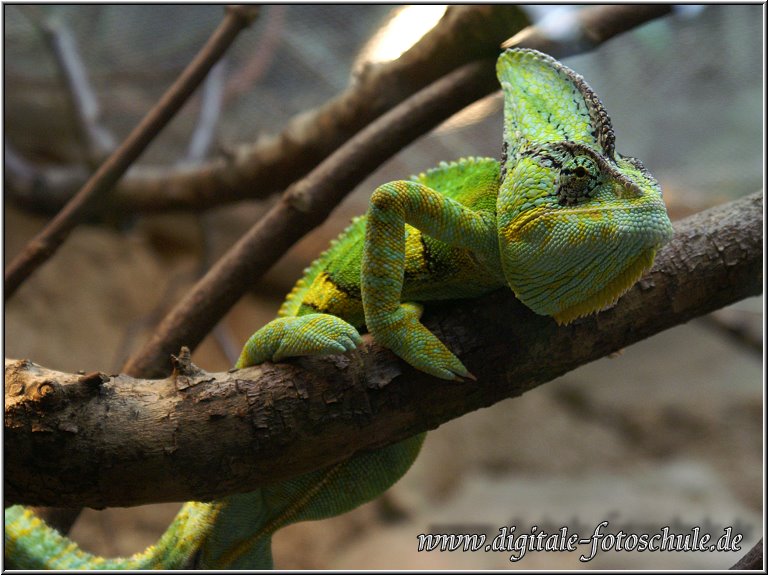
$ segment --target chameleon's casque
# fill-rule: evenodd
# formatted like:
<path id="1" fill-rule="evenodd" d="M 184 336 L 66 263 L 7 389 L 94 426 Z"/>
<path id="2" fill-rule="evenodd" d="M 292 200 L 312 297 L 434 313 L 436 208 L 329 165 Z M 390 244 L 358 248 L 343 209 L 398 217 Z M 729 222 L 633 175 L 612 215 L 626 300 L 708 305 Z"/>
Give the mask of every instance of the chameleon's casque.
<path id="1" fill-rule="evenodd" d="M 306 272 L 287 298 L 277 318 L 255 333 L 244 346 L 238 367 L 300 355 L 344 353 L 360 344 L 359 330 L 366 328 L 376 340 L 415 367 L 445 380 L 472 377 L 454 354 L 419 322 L 422 301 L 475 297 L 506 285 L 535 313 L 551 316 L 562 323 L 611 305 L 651 266 L 656 252 L 673 234 L 658 184 L 638 160 L 620 155 L 615 148 L 615 136 L 604 106 L 582 78 L 550 57 L 532 50 L 513 49 L 502 54 L 496 67 L 504 94 L 504 153 L 501 162 L 486 158 L 469 158 L 441 165 L 409 180 L 384 184 L 373 193 L 367 216 L 357 219 Z M 105 559 L 82 552 L 76 545 L 44 525 L 31 511 L 17 505 L 6 510 L 6 557 L 22 568 L 177 568 L 192 564 L 204 568 L 262 568 L 271 566 L 271 534 L 291 522 L 337 515 L 377 496 L 403 475 L 418 454 L 423 435 L 269 487 L 209 503 L 187 503 L 157 545 L 127 559 Z"/>
<path id="2" fill-rule="evenodd" d="M 583 78 L 548 56 L 532 51 L 518 51 L 502 54 L 496 68 L 505 94 L 505 141 L 508 149 L 503 168 L 504 176 L 498 196 L 498 234 L 505 279 L 517 297 L 536 313 L 552 316 L 563 323 L 613 304 L 651 266 L 656 250 L 671 238 L 672 230 L 659 185 L 638 160 L 623 157 L 615 151 L 615 137 L 609 118 L 602 104 Z"/>

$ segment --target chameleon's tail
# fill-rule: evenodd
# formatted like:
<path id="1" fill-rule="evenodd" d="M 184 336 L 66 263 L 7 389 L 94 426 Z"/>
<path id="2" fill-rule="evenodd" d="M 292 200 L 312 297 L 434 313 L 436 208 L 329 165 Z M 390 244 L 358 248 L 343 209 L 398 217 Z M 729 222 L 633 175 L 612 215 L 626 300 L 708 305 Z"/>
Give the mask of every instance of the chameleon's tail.
<path id="1" fill-rule="evenodd" d="M 221 508 L 221 503 L 193 503 L 186 503 L 158 542 L 144 551 L 125 558 L 105 558 L 85 552 L 78 545 L 49 526 L 28 508 L 18 505 L 5 509 L 5 556 L 15 569 L 39 570 L 44 569 L 103 569 L 107 570 L 162 569 L 175 569 L 184 568 L 192 554 L 203 544 Z"/>
<path id="2" fill-rule="evenodd" d="M 5 510 L 5 556 L 16 569 L 34 570 L 51 569 L 97 569 L 120 570 L 196 568 L 201 569 L 268 569 L 272 567 L 271 538 L 275 531 L 294 522 L 320 519 L 344 513 L 380 495 L 406 472 L 417 456 L 425 435 L 420 434 L 406 440 L 366 453 L 361 453 L 344 462 L 248 493 L 234 495 L 209 503 L 186 503 L 156 545 L 127 558 L 105 558 L 85 552 L 75 543 L 47 525 L 28 508 L 16 505 Z"/>
<path id="3" fill-rule="evenodd" d="M 266 486 L 254 492 L 227 497 L 227 508 L 219 517 L 199 553 L 196 567 L 203 569 L 272 569 L 271 540 L 274 531 L 295 522 L 321 519 L 341 514 L 377 497 L 392 485 L 408 470 L 420 450 L 425 434 L 420 434 L 403 441 L 371 452 L 357 454 L 350 459 L 327 468 L 305 474 L 289 480 Z"/>

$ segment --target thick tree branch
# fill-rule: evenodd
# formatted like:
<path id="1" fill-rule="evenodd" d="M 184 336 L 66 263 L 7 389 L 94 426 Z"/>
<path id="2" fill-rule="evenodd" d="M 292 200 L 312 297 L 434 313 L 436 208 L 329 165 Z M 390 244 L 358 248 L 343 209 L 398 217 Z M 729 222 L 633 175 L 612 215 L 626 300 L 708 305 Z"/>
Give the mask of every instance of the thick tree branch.
<path id="1" fill-rule="evenodd" d="M 425 321 L 479 378 L 477 382 L 449 383 L 415 371 L 375 344 L 366 345 L 357 355 L 302 359 L 223 373 L 204 373 L 185 361 L 177 361 L 175 374 L 164 380 L 137 380 L 127 376 L 73 375 L 48 370 L 24 360 L 6 362 L 5 456 L 6 501 L 34 504 L 117 506 L 172 500 L 211 498 L 256 487 L 343 460 L 358 451 L 375 448 L 435 427 L 462 414 L 520 394 L 582 365 L 665 329 L 762 291 L 762 192 L 677 222 L 675 239 L 659 253 L 655 267 L 612 309 L 563 327 L 526 309 L 505 289 L 480 299 L 432 307 Z"/>
<path id="2" fill-rule="evenodd" d="M 5 272 L 5 299 L 9 298 L 29 275 L 51 256 L 66 239 L 73 228 L 100 206 L 107 194 L 130 166 L 174 116 L 206 76 L 208 72 L 227 50 L 239 33 L 251 23 L 256 15 L 256 7 L 230 6 L 223 20 L 203 47 L 178 78 L 122 143 L 99 168 L 80 190 L 55 217 L 24 249 L 9 265 Z"/>

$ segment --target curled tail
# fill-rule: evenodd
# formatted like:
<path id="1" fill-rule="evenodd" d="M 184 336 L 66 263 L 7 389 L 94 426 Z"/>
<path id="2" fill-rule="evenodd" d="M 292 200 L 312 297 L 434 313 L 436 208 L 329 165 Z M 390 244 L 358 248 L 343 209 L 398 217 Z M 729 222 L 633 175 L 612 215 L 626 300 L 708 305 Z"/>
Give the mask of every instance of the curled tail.
<path id="1" fill-rule="evenodd" d="M 18 505 L 5 509 L 5 556 L 16 569 L 38 570 L 45 569 L 133 570 L 144 569 L 184 569 L 190 558 L 204 543 L 222 507 L 222 502 L 205 503 L 191 502 L 185 504 L 157 543 L 143 551 L 126 558 L 105 558 L 83 551 L 78 545 L 49 526 L 29 508 Z"/>
<path id="2" fill-rule="evenodd" d="M 420 450 L 425 434 L 420 434 L 403 441 L 369 452 L 360 453 L 343 462 L 281 482 L 266 486 L 257 491 L 228 497 L 227 510 L 220 516 L 198 555 L 197 567 L 203 569 L 272 569 L 271 536 L 279 529 L 295 522 L 323 519 L 347 512 L 379 496 L 396 482 L 409 469 Z"/>

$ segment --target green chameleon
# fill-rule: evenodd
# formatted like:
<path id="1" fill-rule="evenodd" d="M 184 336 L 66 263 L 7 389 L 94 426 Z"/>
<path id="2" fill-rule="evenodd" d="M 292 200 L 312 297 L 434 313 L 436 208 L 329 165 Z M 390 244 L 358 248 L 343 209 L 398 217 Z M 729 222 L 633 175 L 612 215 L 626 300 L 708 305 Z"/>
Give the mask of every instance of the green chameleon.
<path id="1" fill-rule="evenodd" d="M 377 341 L 417 368 L 442 379 L 474 378 L 451 351 L 419 322 L 422 301 L 476 297 L 506 285 L 529 308 L 562 324 L 612 305 L 652 264 L 656 252 L 673 234 L 659 185 L 638 160 L 620 155 L 614 150 L 614 132 L 602 103 L 581 77 L 552 58 L 534 50 L 512 49 L 501 54 L 496 69 L 505 96 L 503 159 L 469 158 L 445 164 L 410 179 L 381 185 L 373 194 L 367 216 L 357 219 L 306 272 L 288 296 L 277 317 L 248 339 L 236 367 L 302 355 L 346 353 L 362 342 L 358 330 L 365 326 Z M 187 502 L 157 544 L 129 558 L 107 559 L 85 553 L 22 506 L 10 507 L 5 514 L 7 556 L 20 568 L 102 568 L 123 569 L 196 567 L 226 569 L 271 567 L 271 535 L 286 524 L 338 515 L 378 496 L 402 476 L 412 464 L 424 438 L 423 434 L 373 452 L 361 453 L 344 462 L 262 489 L 205 503 Z"/>

